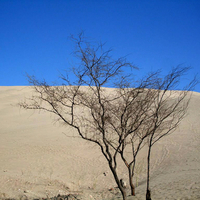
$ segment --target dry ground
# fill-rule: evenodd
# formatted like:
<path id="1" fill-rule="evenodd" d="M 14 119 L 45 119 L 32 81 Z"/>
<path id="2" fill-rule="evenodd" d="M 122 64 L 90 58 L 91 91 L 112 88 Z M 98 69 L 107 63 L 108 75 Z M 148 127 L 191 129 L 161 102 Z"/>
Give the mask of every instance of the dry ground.
<path id="1" fill-rule="evenodd" d="M 119 191 L 115 189 L 116 185 L 105 160 L 100 153 L 98 148 L 76 137 L 76 132 L 66 126 L 57 124 L 57 123 L 52 124 L 54 117 L 46 113 L 34 111 L 25 111 L 15 105 L 26 96 L 30 96 L 32 91 L 30 87 L 0 87 L 0 123 L 1 127 L 0 132 L 0 199 L 10 198 L 21 199 L 34 199 L 58 196 L 58 194 L 63 195 L 75 194 L 78 199 L 90 200 L 91 199 L 102 200 L 121 199 Z M 200 97 L 200 93 L 194 93 L 192 97 L 187 117 L 182 121 L 181 125 L 174 133 L 167 137 L 153 147 L 151 174 L 151 187 L 153 200 L 167 199 L 171 200 L 176 199 L 200 199 Z M 146 176 L 146 160 L 144 159 L 145 149 L 140 156 L 139 162 L 136 168 L 136 175 L 135 179 L 136 191 L 136 197 L 129 197 L 129 199 L 145 199 Z M 119 171 L 122 178 L 126 178 L 126 170 L 121 164 Z M 112 187 L 114 190 L 109 191 Z"/>

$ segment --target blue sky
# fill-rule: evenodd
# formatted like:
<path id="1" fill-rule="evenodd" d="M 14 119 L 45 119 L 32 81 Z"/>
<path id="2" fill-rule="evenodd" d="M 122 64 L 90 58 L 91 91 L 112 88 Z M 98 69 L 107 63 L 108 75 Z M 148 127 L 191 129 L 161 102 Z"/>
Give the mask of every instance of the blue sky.
<path id="1" fill-rule="evenodd" d="M 96 41 L 106 42 L 106 47 L 113 49 L 112 56 L 118 57 L 127 55 L 127 59 L 135 65 L 140 68 L 139 72 L 141 76 L 150 71 L 162 69 L 164 74 L 175 66 L 181 64 L 184 66 L 191 66 L 192 68 L 183 81 L 183 84 L 189 80 L 195 75 L 200 73 L 200 0 L 0 0 L 0 86 L 23 85 L 28 85 L 26 74 L 34 75 L 39 78 L 44 78 L 51 82 L 58 80 L 58 77 L 64 70 L 69 68 L 73 59 L 71 53 L 74 47 L 69 38 L 70 34 L 76 35 L 82 31 L 84 31 L 86 37 L 90 38 Z M 199 84 L 194 91 L 200 92 Z"/>

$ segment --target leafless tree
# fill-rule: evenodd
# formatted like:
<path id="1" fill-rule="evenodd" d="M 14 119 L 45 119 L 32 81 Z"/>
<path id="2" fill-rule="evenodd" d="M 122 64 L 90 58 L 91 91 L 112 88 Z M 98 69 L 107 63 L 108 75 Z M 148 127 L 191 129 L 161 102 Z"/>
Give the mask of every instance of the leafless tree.
<path id="1" fill-rule="evenodd" d="M 159 72 L 152 73 L 148 74 L 146 78 L 141 80 L 139 85 L 135 88 L 125 87 L 121 84 L 119 87 L 120 96 L 118 108 L 119 112 L 115 112 L 120 119 L 116 120 L 121 122 L 120 126 L 120 130 L 124 130 L 120 134 L 125 138 L 118 152 L 128 169 L 129 178 L 129 182 L 131 189 L 131 194 L 135 196 L 135 189 L 133 183 L 134 170 L 138 153 L 143 146 L 147 144 L 148 145 L 147 166 L 147 199 L 151 199 L 150 187 L 149 189 L 150 167 L 151 146 L 157 142 L 165 136 L 173 132 L 178 126 L 185 115 L 190 101 L 191 90 L 197 83 L 197 79 L 194 77 L 187 86 L 183 87 L 183 91 L 177 91 L 175 90 L 179 84 L 181 77 L 189 71 L 190 67 L 181 67 L 179 66 L 172 69 L 166 76 L 162 77 Z M 132 158 L 128 157 L 123 153 L 127 150 L 132 153 Z"/>
<path id="2" fill-rule="evenodd" d="M 170 75 L 166 76 L 164 82 L 160 80 L 158 72 L 149 74 L 147 77 L 139 81 L 134 81 L 132 74 L 132 70 L 129 74 L 126 68 L 134 69 L 134 66 L 124 58 L 120 58 L 115 60 L 110 56 L 110 51 L 104 51 L 101 44 L 96 47 L 84 41 L 81 34 L 77 39 L 73 38 L 76 45 L 75 55 L 79 62 L 77 66 L 73 68 L 73 73 L 77 79 L 72 81 L 67 75 L 62 75 L 63 85 L 59 86 L 50 86 L 44 81 L 38 81 L 35 77 L 29 76 L 29 82 L 34 87 L 36 94 L 29 99 L 19 104 L 26 109 L 34 109 L 43 110 L 54 114 L 62 121 L 66 124 L 74 128 L 82 139 L 92 142 L 100 147 L 101 152 L 105 158 L 113 175 L 117 185 L 122 195 L 124 200 L 127 200 L 126 190 L 120 180 L 121 178 L 118 172 L 118 160 L 121 159 L 127 168 L 127 173 L 131 190 L 131 194 L 135 196 L 135 188 L 133 182 L 135 164 L 138 153 L 145 144 L 149 144 L 149 152 L 148 156 L 150 161 L 151 148 L 153 144 L 171 131 L 171 128 L 163 134 L 163 132 L 169 123 L 175 127 L 182 118 L 185 108 L 178 110 L 178 106 L 185 98 L 187 92 L 178 96 L 178 103 L 171 102 L 175 109 L 170 108 L 171 101 L 167 101 L 170 97 L 167 92 L 171 87 L 166 86 L 168 82 L 173 83 L 177 81 L 176 72 L 178 72 L 178 68 L 172 72 L 172 79 L 174 75 L 174 80 L 170 81 Z M 113 87 L 112 93 L 105 87 Z M 166 110 L 166 114 L 162 114 Z M 173 113 L 181 113 L 179 115 Z M 177 116 L 179 117 L 176 123 Z M 130 151 L 132 156 L 130 158 Z"/>
<path id="3" fill-rule="evenodd" d="M 179 84 L 181 76 L 187 73 L 190 68 L 184 67 L 185 68 L 177 67 L 172 69 L 170 73 L 166 75 L 163 79 L 157 79 L 154 86 L 155 92 L 156 90 L 155 98 L 149 110 L 148 109 L 149 120 L 147 120 L 145 126 L 146 134 L 148 137 L 148 143 L 147 166 L 147 181 L 146 200 L 151 200 L 150 183 L 150 161 L 152 146 L 161 139 L 165 136 L 175 131 L 178 126 L 186 114 L 190 99 L 192 93 L 190 92 L 194 87 L 197 83 L 196 77 L 193 78 L 188 85 L 184 87 L 182 91 L 177 91 L 175 90 Z"/>

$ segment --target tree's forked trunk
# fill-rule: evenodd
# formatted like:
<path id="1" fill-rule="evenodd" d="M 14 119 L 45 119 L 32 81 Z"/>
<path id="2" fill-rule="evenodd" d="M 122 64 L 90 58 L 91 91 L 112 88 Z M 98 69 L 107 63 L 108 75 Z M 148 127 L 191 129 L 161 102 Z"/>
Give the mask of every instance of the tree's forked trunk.
<path id="1" fill-rule="evenodd" d="M 123 200 L 127 200 L 126 190 L 121 184 L 121 183 L 116 181 L 119 189 L 122 195 L 123 199 Z"/>
<path id="2" fill-rule="evenodd" d="M 127 200 L 126 189 L 121 185 L 123 184 L 121 184 L 116 171 L 110 164 L 109 162 L 109 166 L 111 170 L 115 180 L 120 191 L 122 195 L 123 199 L 123 200 Z"/>

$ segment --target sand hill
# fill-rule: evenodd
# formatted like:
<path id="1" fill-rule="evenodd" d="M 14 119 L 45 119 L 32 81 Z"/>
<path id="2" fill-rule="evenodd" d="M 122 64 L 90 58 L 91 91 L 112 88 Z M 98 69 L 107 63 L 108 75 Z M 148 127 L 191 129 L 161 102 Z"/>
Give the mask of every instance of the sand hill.
<path id="1" fill-rule="evenodd" d="M 0 198 L 33 199 L 52 197 L 58 195 L 76 194 L 78 199 L 93 200 L 91 199 L 102 200 L 120 199 L 120 193 L 115 189 L 116 185 L 106 163 L 104 158 L 96 147 L 84 141 L 76 136 L 76 132 L 68 127 L 54 122 L 54 116 L 47 113 L 20 109 L 16 104 L 25 97 L 31 96 L 32 91 L 30 87 L 0 87 L 0 174 Z M 172 134 L 164 138 L 157 144 L 153 147 L 151 175 L 151 180 L 150 184 L 152 192 L 152 200 L 170 199 L 200 199 L 200 97 L 200 93 L 193 93 L 187 116 L 182 122 L 179 128 Z M 136 170 L 135 184 L 136 186 L 136 197 L 129 197 L 129 199 L 145 199 L 146 179 L 146 160 L 141 157 Z M 126 173 L 122 168 L 120 172 L 123 177 Z M 115 190 L 108 191 L 112 188 Z"/>

